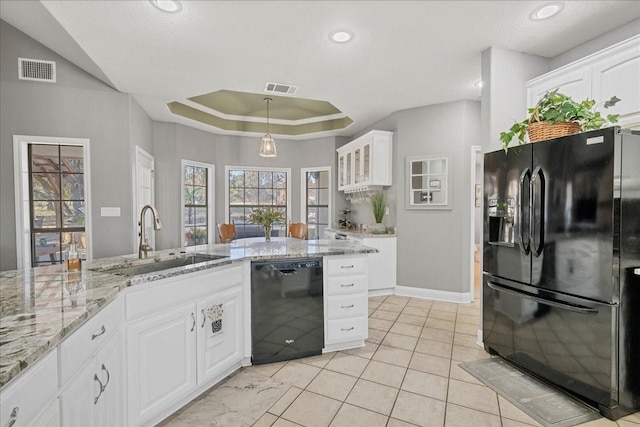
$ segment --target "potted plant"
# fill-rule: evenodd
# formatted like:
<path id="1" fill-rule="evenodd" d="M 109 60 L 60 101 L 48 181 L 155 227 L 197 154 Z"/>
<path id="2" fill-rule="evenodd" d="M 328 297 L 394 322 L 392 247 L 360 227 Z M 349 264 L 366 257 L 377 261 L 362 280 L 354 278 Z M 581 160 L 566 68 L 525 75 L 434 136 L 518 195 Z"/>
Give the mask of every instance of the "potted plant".
<path id="1" fill-rule="evenodd" d="M 376 224 L 371 230 L 373 234 L 382 234 L 386 233 L 386 227 L 382 223 L 382 221 L 386 211 L 387 205 L 386 197 L 382 191 L 379 191 L 372 194 L 370 198 L 372 209 Z"/>
<path id="2" fill-rule="evenodd" d="M 265 231 L 265 241 L 269 242 L 271 235 L 271 228 L 273 223 L 283 222 L 285 218 L 285 215 L 276 209 L 267 207 L 268 208 L 254 208 L 249 216 L 249 222 L 260 225 L 264 227 Z"/>
<path id="3" fill-rule="evenodd" d="M 534 107 L 528 109 L 529 117 L 522 121 L 514 124 L 508 131 L 500 133 L 500 138 L 505 153 L 513 138 L 517 137 L 520 144 L 525 143 L 525 135 L 528 135 L 530 142 L 535 142 L 580 132 L 598 129 L 608 124 L 617 123 L 619 115 L 607 115 L 605 119 L 599 112 L 595 110 L 596 101 L 587 99 L 579 103 L 575 101 L 570 97 L 561 93 L 556 89 L 545 94 Z M 614 96 L 603 104 L 605 108 L 615 105 L 620 99 Z"/>

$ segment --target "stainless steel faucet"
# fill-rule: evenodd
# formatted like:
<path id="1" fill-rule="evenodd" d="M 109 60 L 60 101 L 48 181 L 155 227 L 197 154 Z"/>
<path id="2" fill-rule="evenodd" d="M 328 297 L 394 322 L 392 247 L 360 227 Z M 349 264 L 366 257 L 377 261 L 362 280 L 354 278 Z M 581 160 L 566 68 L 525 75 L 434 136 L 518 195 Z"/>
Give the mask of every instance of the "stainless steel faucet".
<path id="1" fill-rule="evenodd" d="M 153 226 L 154 230 L 158 230 L 162 229 L 162 225 L 159 219 L 157 211 L 152 205 L 145 205 L 141 211 L 140 220 L 138 224 L 140 227 L 139 238 L 140 236 L 139 245 L 139 259 L 147 258 L 148 251 L 153 251 L 153 249 L 150 245 L 145 235 L 145 214 L 148 209 L 150 209 L 152 213 L 153 219 Z"/>

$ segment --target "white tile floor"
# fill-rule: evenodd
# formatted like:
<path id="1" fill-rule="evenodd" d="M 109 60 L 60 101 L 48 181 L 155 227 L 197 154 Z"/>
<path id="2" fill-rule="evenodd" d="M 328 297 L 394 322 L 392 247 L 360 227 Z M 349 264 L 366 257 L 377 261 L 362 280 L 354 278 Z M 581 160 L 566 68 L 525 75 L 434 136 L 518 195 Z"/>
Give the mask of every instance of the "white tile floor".
<path id="1" fill-rule="evenodd" d="M 330 353 L 315 357 L 246 368 L 289 384 L 293 386 L 253 426 L 258 427 L 309 426 L 380 427 L 421 426 L 496 426 L 500 427 L 537 426 L 537 422 L 460 368 L 458 363 L 490 357 L 476 342 L 479 319 L 479 301 L 472 304 L 458 304 L 395 296 L 369 298 L 369 336 L 366 347 L 342 352 Z M 614 422 L 603 418 L 582 425 L 591 427 L 618 426 L 640 426 L 640 412 Z"/>

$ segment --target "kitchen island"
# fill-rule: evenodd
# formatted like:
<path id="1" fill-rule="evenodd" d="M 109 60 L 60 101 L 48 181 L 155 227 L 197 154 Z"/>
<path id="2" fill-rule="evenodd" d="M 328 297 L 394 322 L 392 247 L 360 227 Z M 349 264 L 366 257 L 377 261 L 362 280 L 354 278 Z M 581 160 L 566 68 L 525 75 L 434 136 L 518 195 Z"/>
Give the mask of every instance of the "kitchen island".
<path id="1" fill-rule="evenodd" d="M 107 347 L 85 348 L 75 342 L 85 331 L 89 343 L 99 342 L 101 334 L 109 342 L 126 342 L 126 360 L 131 361 L 132 340 L 144 321 L 156 322 L 153 304 L 157 302 L 162 312 L 184 306 L 189 291 L 197 298 L 216 292 L 227 297 L 230 289 L 235 289 L 233 304 L 229 303 L 229 313 L 236 309 L 234 317 L 229 317 L 227 330 L 235 330 L 233 360 L 204 379 L 193 380 L 193 386 L 168 403 L 164 401 L 159 412 L 138 412 L 135 417 L 122 415 L 115 421 L 127 419 L 127 424 L 134 425 L 157 422 L 170 413 L 239 367 L 250 363 L 248 312 L 250 301 L 248 289 L 250 262 L 301 257 L 323 257 L 325 264 L 331 259 L 357 258 L 377 250 L 350 242 L 331 240 L 308 241 L 285 239 L 271 242 L 244 242 L 240 240 L 230 244 L 202 246 L 152 252 L 149 258 L 140 260 L 134 254 L 85 262 L 80 272 L 66 272 L 61 265 L 0 273 L 0 322 L 2 327 L 0 337 L 0 384 L 2 388 L 2 410 L 0 421 L 4 424 L 14 413 L 6 413 L 16 407 L 10 398 L 12 389 L 29 384 L 31 366 L 46 364 L 60 369 L 60 380 L 55 376 L 55 388 L 45 401 L 32 400 L 49 412 L 45 415 L 20 411 L 25 417 L 38 415 L 38 420 L 60 419 L 60 410 L 65 424 L 71 419 L 78 419 L 71 398 L 65 399 L 65 392 L 73 393 L 72 383 L 83 369 L 97 359 L 87 386 L 77 391 L 99 399 L 116 377 L 97 358 Z M 214 255 L 220 258 L 198 263 L 130 277 L 119 276 L 116 269 L 161 262 L 194 254 Z M 192 333 L 195 328 L 196 305 L 180 319 Z M 130 363 L 120 365 L 120 378 L 127 378 Z M 114 400 L 117 405 L 125 406 L 121 397 Z M 87 355 L 83 357 L 65 356 L 79 354 L 86 350 Z M 129 386 L 129 400 L 135 400 L 132 391 Z M 206 324 L 198 317 L 198 326 Z M 339 283 L 339 276 L 332 283 Z"/>

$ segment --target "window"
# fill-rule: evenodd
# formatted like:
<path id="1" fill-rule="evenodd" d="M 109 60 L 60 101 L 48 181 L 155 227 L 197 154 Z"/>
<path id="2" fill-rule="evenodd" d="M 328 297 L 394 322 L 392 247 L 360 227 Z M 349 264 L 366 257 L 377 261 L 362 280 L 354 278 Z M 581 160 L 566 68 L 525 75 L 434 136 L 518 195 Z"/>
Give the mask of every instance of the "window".
<path id="1" fill-rule="evenodd" d="M 72 241 L 77 241 L 80 258 L 91 259 L 91 250 L 90 233 L 91 229 L 89 179 L 89 143 L 88 139 L 14 135 L 14 173 L 16 221 L 16 246 L 17 268 L 21 269 L 62 262 Z"/>
<path id="2" fill-rule="evenodd" d="M 215 229 L 211 227 L 213 219 L 213 184 L 214 166 L 209 164 L 183 160 L 182 165 L 183 224 L 183 228 L 182 226 L 184 246 L 191 246 L 212 243 L 215 241 L 215 236 L 210 233 Z"/>
<path id="3" fill-rule="evenodd" d="M 329 227 L 330 223 L 330 213 L 331 185 L 330 180 L 331 172 L 330 167 L 321 167 L 323 168 L 302 169 L 301 174 L 303 180 L 302 185 L 302 209 L 303 221 L 307 223 L 308 227 L 308 239 L 312 240 L 323 238 L 324 229 Z"/>
<path id="4" fill-rule="evenodd" d="M 255 168 L 226 166 L 227 186 L 227 221 L 235 224 L 237 238 L 256 237 L 264 236 L 264 230 L 260 225 L 249 223 L 249 216 L 253 208 L 273 207 L 285 215 L 285 221 L 280 224 L 274 224 L 272 235 L 277 235 L 285 232 L 285 225 L 290 216 L 289 197 L 289 183 L 290 169 Z"/>

